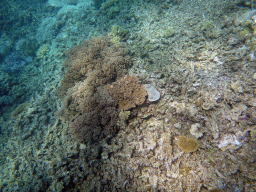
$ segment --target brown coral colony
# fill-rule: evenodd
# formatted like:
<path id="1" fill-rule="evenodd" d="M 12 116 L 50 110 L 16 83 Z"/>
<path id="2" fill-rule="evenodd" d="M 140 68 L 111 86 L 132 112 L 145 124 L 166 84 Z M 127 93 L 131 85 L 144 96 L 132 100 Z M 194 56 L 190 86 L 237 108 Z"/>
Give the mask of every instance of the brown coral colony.
<path id="1" fill-rule="evenodd" d="M 106 136 L 110 136 L 116 133 L 118 129 L 117 124 L 120 110 L 127 110 L 142 104 L 145 100 L 147 93 L 145 88 L 139 84 L 139 80 L 135 77 L 127 76 L 127 70 L 132 64 L 125 47 L 121 44 L 118 45 L 111 43 L 109 39 L 105 37 L 98 37 L 91 40 L 88 40 L 82 44 L 73 48 L 67 52 L 67 57 L 65 61 L 66 74 L 62 82 L 62 92 L 66 96 L 66 100 L 64 110 L 66 112 L 65 116 L 68 117 L 71 133 L 81 142 L 89 143 L 100 140 Z"/>
<path id="2" fill-rule="evenodd" d="M 145 87 L 140 85 L 139 82 L 139 81 L 136 77 L 130 76 L 125 76 L 125 77 L 121 79 L 109 86 L 108 85 L 108 89 L 111 95 L 118 103 L 121 110 L 128 110 L 144 103 L 147 93 Z"/>
<path id="3" fill-rule="evenodd" d="M 197 140 L 195 139 L 188 138 L 184 136 L 180 136 L 178 139 L 178 145 L 181 150 L 185 152 L 192 152 L 196 151 L 199 145 L 198 144 Z"/>

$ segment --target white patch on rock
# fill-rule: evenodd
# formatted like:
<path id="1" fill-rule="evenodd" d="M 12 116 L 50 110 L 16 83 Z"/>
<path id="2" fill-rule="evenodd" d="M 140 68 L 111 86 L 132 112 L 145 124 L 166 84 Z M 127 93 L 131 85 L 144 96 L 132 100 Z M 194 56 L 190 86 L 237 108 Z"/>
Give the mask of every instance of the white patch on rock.
<path id="1" fill-rule="evenodd" d="M 225 135 L 224 137 L 220 142 L 218 146 L 220 149 L 228 147 L 229 145 L 234 146 L 240 146 L 243 144 L 240 142 L 239 141 L 235 135 L 227 134 L 229 135 Z"/>
<path id="2" fill-rule="evenodd" d="M 201 127 L 201 124 L 197 123 L 192 125 L 191 126 L 190 133 L 194 136 L 198 138 L 202 137 L 204 132 L 201 130 L 200 131 Z"/>
<path id="3" fill-rule="evenodd" d="M 148 99 L 151 103 L 152 102 L 156 101 L 160 99 L 160 92 L 155 89 L 155 88 L 148 84 L 146 86 L 146 90 L 148 94 Z"/>

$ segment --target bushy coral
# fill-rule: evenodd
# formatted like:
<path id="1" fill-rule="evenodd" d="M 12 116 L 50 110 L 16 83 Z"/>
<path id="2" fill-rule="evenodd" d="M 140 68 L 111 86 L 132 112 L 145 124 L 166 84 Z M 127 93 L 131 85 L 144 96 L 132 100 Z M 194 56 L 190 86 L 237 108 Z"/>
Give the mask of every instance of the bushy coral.
<path id="1" fill-rule="evenodd" d="M 117 25 L 113 25 L 111 29 L 111 32 L 107 35 L 111 37 L 111 41 L 114 43 L 121 43 L 119 42 L 126 37 L 129 32 L 129 31 L 125 29 L 120 26 Z"/>
<path id="2" fill-rule="evenodd" d="M 88 96 L 89 95 L 85 96 L 84 102 L 87 104 L 86 108 L 83 113 L 79 114 L 76 118 L 72 119 L 70 123 L 71 133 L 81 142 L 90 143 L 94 142 L 99 141 L 105 137 L 114 135 L 118 131 L 117 123 L 119 116 L 119 111 L 116 103 L 109 95 L 105 88 L 101 88 L 97 91 L 96 91 L 92 97 Z"/>
<path id="3" fill-rule="evenodd" d="M 127 72 L 127 68 L 132 64 L 125 48 L 122 44 L 115 45 L 111 42 L 109 38 L 103 37 L 96 37 L 81 44 L 67 51 L 67 57 L 64 63 L 66 70 L 65 76 L 62 82 L 62 87 L 63 91 L 75 85 L 76 82 L 79 82 L 84 80 L 88 77 L 92 78 L 92 80 L 97 81 L 97 87 L 114 81 L 118 77 L 123 77 Z"/>
<path id="4" fill-rule="evenodd" d="M 45 59 L 49 51 L 49 44 L 44 44 L 40 46 L 36 54 L 37 55 L 37 59 Z"/>
<path id="5" fill-rule="evenodd" d="M 109 86 L 108 85 L 108 89 L 113 98 L 116 100 L 121 110 L 128 110 L 132 108 L 136 107 L 136 105 L 140 105 L 143 104 L 147 95 L 147 92 L 145 87 L 140 85 L 139 81 L 136 77 L 132 76 L 125 76 L 125 77 L 121 79 Z"/>
<path id="6" fill-rule="evenodd" d="M 93 142 L 98 141 L 107 136 L 110 136 L 116 133 L 117 129 L 117 123 L 120 111 L 117 104 L 108 91 L 107 87 L 118 78 L 120 78 L 127 74 L 127 69 L 131 64 L 130 58 L 127 55 L 125 48 L 122 44 L 114 45 L 107 37 L 98 37 L 91 40 L 89 40 L 80 45 L 75 47 L 67 52 L 67 58 L 64 64 L 66 68 L 66 73 L 62 83 L 62 92 L 66 94 L 66 100 L 64 110 L 63 110 L 70 121 L 70 128 L 72 132 L 80 142 Z"/>

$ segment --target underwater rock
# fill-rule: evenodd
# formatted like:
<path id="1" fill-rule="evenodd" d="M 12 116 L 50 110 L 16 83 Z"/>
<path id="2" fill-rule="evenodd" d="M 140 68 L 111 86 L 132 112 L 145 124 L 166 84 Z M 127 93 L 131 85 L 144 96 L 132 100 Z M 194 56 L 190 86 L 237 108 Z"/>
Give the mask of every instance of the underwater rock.
<path id="1" fill-rule="evenodd" d="M 235 146 L 239 146 L 239 147 L 243 144 L 241 144 L 236 136 L 231 134 L 228 134 L 224 136 L 220 142 L 218 146 L 220 149 L 224 151 L 225 150 L 229 148 Z"/>
<path id="2" fill-rule="evenodd" d="M 252 78 L 255 80 L 256 80 L 256 73 L 254 73 Z"/>
<path id="3" fill-rule="evenodd" d="M 212 103 L 212 102 L 208 100 L 209 101 L 204 102 L 202 105 L 202 109 L 203 109 L 207 111 L 213 109 L 214 105 L 214 103 Z"/>
<path id="4" fill-rule="evenodd" d="M 216 121 L 214 120 L 210 120 L 210 123 L 206 123 L 208 124 L 208 128 L 211 130 L 213 138 L 215 139 L 219 138 L 219 127 Z"/>
<path id="5" fill-rule="evenodd" d="M 155 88 L 148 84 L 146 86 L 146 90 L 148 94 L 148 100 L 151 102 L 158 101 L 160 98 L 160 92 L 158 92 Z"/>
<path id="6" fill-rule="evenodd" d="M 256 98 L 252 98 L 245 104 L 248 106 L 252 107 L 256 107 Z"/>
<path id="7" fill-rule="evenodd" d="M 239 81 L 235 82 L 232 82 L 231 85 L 231 89 L 236 93 L 243 93 L 244 91 L 243 87 Z"/>
<path id="8" fill-rule="evenodd" d="M 90 5 L 94 3 L 93 2 L 92 0 L 82 1 L 84 0 L 48 0 L 48 4 L 51 6 L 56 7 L 62 7 L 70 5 L 74 5 L 82 3 L 86 5 Z"/>
<path id="9" fill-rule="evenodd" d="M 239 116 L 245 111 L 246 111 L 248 107 L 245 105 L 241 103 L 236 104 L 238 105 L 234 105 L 232 110 L 231 111 L 231 120 L 237 121 L 239 120 Z"/>
<path id="10" fill-rule="evenodd" d="M 252 130 L 250 133 L 251 137 L 251 141 L 256 141 L 256 129 Z"/>
<path id="11" fill-rule="evenodd" d="M 192 125 L 191 126 L 190 133 L 194 136 L 198 138 L 202 137 L 204 132 L 202 130 L 198 130 L 201 129 L 201 124 L 197 123 Z"/>
<path id="12" fill-rule="evenodd" d="M 175 101 L 173 102 L 172 103 L 171 101 L 170 106 L 176 109 L 176 113 L 182 113 L 186 111 L 186 104 L 184 103 L 179 103 Z"/>
<path id="13" fill-rule="evenodd" d="M 22 71 L 22 69 L 27 62 L 28 61 L 32 61 L 30 60 L 30 56 L 27 60 L 27 61 L 23 59 L 15 52 L 13 52 L 6 57 L 4 62 L 2 66 L 3 67 L 2 70 L 7 73 L 10 74 L 16 73 Z"/>
<path id="14" fill-rule="evenodd" d="M 182 127 L 180 123 L 175 123 L 174 126 L 176 129 L 181 129 Z"/>

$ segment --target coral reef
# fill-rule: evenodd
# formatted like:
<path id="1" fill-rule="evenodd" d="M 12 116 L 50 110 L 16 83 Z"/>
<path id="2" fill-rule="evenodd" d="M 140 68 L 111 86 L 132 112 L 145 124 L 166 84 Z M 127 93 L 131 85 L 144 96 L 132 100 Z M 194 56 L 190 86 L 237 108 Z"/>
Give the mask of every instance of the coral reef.
<path id="1" fill-rule="evenodd" d="M 160 191 L 195 192 L 218 191 L 255 191 L 255 161 L 256 119 L 255 54 L 253 48 L 246 43 L 253 40 L 254 35 L 251 30 L 247 39 L 238 34 L 247 26 L 234 24 L 235 18 L 249 10 L 249 7 L 241 7 L 240 0 L 217 0 L 211 1 L 193 0 L 145 0 L 140 2 L 142 6 L 133 6 L 131 10 L 117 2 L 104 10 L 84 9 L 71 5 L 56 9 L 48 5 L 40 11 L 50 10 L 51 14 L 43 16 L 37 20 L 33 10 L 22 9 L 19 13 L 20 19 L 9 20 L 4 11 L 1 15 L 2 29 L 18 27 L 21 34 L 32 37 L 31 33 L 27 33 L 23 21 L 33 27 L 44 18 L 49 18 L 57 12 L 56 29 L 52 35 L 43 37 L 41 43 L 49 43 L 51 51 L 48 52 L 46 63 L 42 64 L 34 59 L 31 64 L 27 63 L 21 67 L 22 73 L 16 73 L 15 79 L 4 71 L 0 71 L 0 96 L 8 101 L 0 100 L 1 125 L 0 132 L 1 149 L 0 154 L 0 191 Z M 161 95 L 161 99 L 156 102 L 149 102 L 123 112 L 109 89 L 110 85 L 115 85 L 126 76 L 136 77 L 144 84 L 151 84 Z M 89 39 L 86 45 L 81 44 L 68 51 L 65 63 L 66 75 L 62 83 L 62 93 L 65 97 L 65 107 L 59 114 L 65 119 L 55 115 L 60 108 L 61 102 L 56 89 L 64 75 L 62 63 L 65 50 L 75 45 L 84 39 Z M 129 36 L 125 36 L 125 40 L 118 38 L 90 39 L 93 36 L 106 33 L 113 24 L 129 29 Z M 194 152 L 183 152 L 179 147 L 179 138 L 183 135 L 189 138 L 198 138 L 199 149 Z M 9 30 L 10 43 L 16 45 L 16 51 L 26 49 L 25 41 L 20 39 L 17 44 L 17 32 Z M 120 43 L 113 45 L 113 43 L 122 41 L 129 45 L 134 66 L 126 73 L 130 62 L 125 47 Z M 114 17 L 110 20 L 106 14 L 119 5 L 120 17 Z M 163 33 L 171 25 L 176 33 L 171 38 L 164 38 Z M 13 6 L 21 1 L 10 0 L 7 5 L 12 7 L 10 13 L 19 12 Z M 8 44 L 0 54 L 6 56 L 14 51 Z M 10 113 L 1 113 L 3 106 L 8 107 Z M 56 25 L 43 25 L 52 30 Z M 26 104 L 19 98 L 27 96 Z M 100 5 L 107 1 L 94 0 Z M 17 106 L 10 107 L 12 100 Z M 36 6 L 37 10 L 43 7 Z M 12 39 L 13 33 L 16 38 Z"/>

